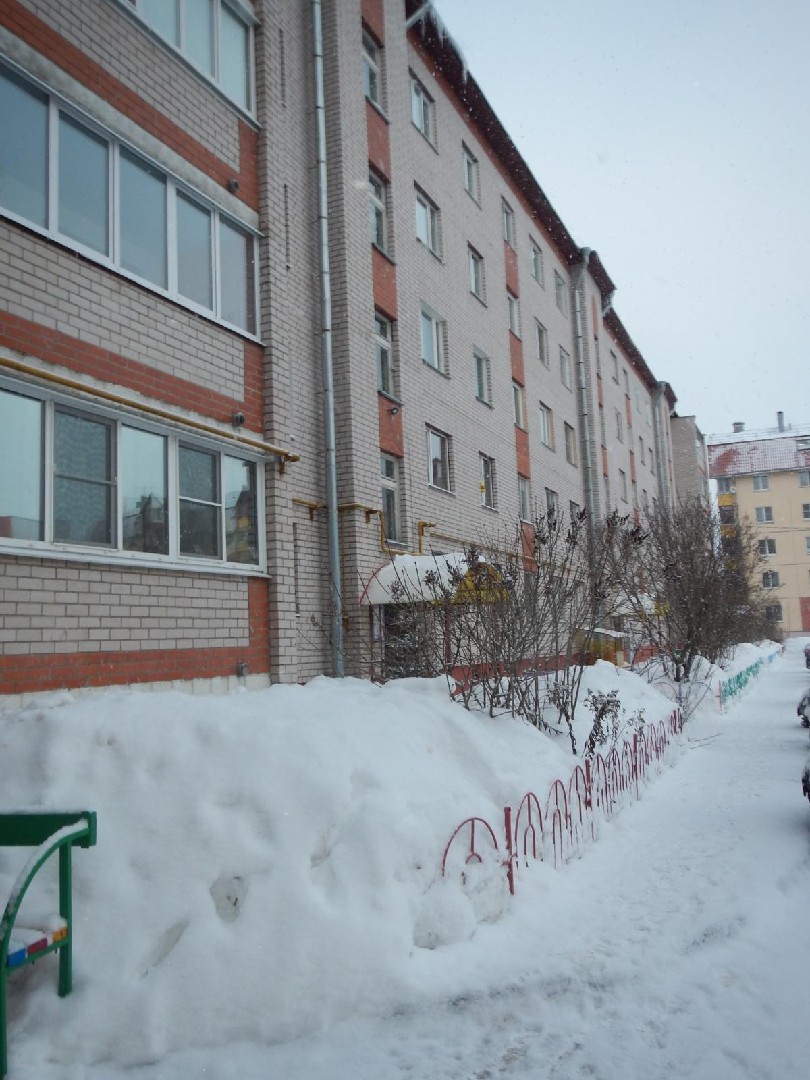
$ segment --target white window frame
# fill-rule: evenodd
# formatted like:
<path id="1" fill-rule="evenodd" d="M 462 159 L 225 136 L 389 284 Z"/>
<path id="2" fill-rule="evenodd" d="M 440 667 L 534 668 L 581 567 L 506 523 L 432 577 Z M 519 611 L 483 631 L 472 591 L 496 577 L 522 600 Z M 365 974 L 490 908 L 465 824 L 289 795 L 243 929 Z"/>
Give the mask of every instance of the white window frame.
<path id="1" fill-rule="evenodd" d="M 772 506 L 757 506 L 755 509 L 755 514 L 757 523 L 762 524 L 769 524 L 773 523 L 773 510 Z"/>
<path id="2" fill-rule="evenodd" d="M 507 290 L 508 322 L 510 332 L 517 338 L 521 338 L 520 311 L 520 307 L 519 298 L 509 290 Z"/>
<path id="3" fill-rule="evenodd" d="M 420 189 L 416 187 L 415 194 L 415 233 L 418 241 L 437 257 L 441 258 L 441 223 L 439 207 Z"/>
<path id="4" fill-rule="evenodd" d="M 569 308 L 568 295 L 565 280 L 555 269 L 554 273 L 555 295 L 555 303 L 558 309 L 563 315 L 567 317 L 569 313 Z"/>
<path id="5" fill-rule="evenodd" d="M 559 509 L 559 498 L 558 494 L 555 490 L 545 487 L 546 509 L 547 513 L 557 513 Z"/>
<path id="6" fill-rule="evenodd" d="M 725 477 L 721 477 L 717 479 L 718 490 L 718 494 L 733 494 L 736 490 L 735 482 L 733 478 Z"/>
<path id="7" fill-rule="evenodd" d="M 570 354 L 560 345 L 559 350 L 560 372 L 561 382 L 568 390 L 572 390 L 572 370 Z"/>
<path id="8" fill-rule="evenodd" d="M 370 168 L 368 181 L 369 187 L 370 238 L 372 244 L 383 253 L 387 255 L 389 248 L 388 205 L 388 185 L 385 179 L 375 171 Z"/>
<path id="9" fill-rule="evenodd" d="M 577 443 L 577 437 L 575 428 L 566 422 L 564 424 L 565 446 L 566 461 L 573 466 L 578 466 Z"/>
<path id="10" fill-rule="evenodd" d="M 752 477 L 752 485 L 754 491 L 762 491 L 769 490 L 770 487 L 768 474 L 754 474 Z"/>
<path id="11" fill-rule="evenodd" d="M 377 380 L 377 390 L 392 398 L 396 396 L 396 372 L 394 362 L 393 337 L 393 322 L 377 310 L 375 314 L 374 334 Z"/>
<path id="12" fill-rule="evenodd" d="M 516 221 L 514 209 L 503 197 L 501 201 L 502 231 L 504 241 L 514 250 L 516 250 Z"/>
<path id="13" fill-rule="evenodd" d="M 396 544 L 401 543 L 402 537 L 401 505 L 400 498 L 400 460 L 393 455 L 381 452 L 380 457 L 381 488 L 383 531 L 387 542 Z"/>
<path id="14" fill-rule="evenodd" d="M 491 405 L 491 365 L 489 357 L 479 349 L 473 348 L 473 355 L 476 398 L 484 404 Z"/>
<path id="15" fill-rule="evenodd" d="M 452 484 L 452 445 L 450 436 L 431 426 L 427 426 L 428 483 L 431 488 L 451 493 L 453 489 Z M 440 460 L 446 484 L 435 482 L 435 475 L 433 467 L 434 455 L 434 448 L 438 448 L 441 452 L 435 460 Z"/>
<path id="16" fill-rule="evenodd" d="M 531 482 L 529 477 L 518 474 L 518 508 L 520 520 L 525 521 L 532 521 L 531 487 Z"/>
<path id="17" fill-rule="evenodd" d="M 540 401 L 539 406 L 539 416 L 540 438 L 542 443 L 550 449 L 554 450 L 554 428 L 553 413 L 552 409 Z"/>
<path id="18" fill-rule="evenodd" d="M 799 483 L 801 487 L 805 487 L 810 486 L 810 470 L 800 470 L 799 475 Z"/>
<path id="19" fill-rule="evenodd" d="M 490 509 L 496 509 L 496 470 L 495 459 L 483 453 L 479 453 L 481 506 Z"/>
<path id="20" fill-rule="evenodd" d="M 774 538 L 763 538 L 758 541 L 758 548 L 760 556 L 765 557 L 776 555 L 776 542 Z"/>
<path id="21" fill-rule="evenodd" d="M 157 567 L 218 573 L 260 574 L 266 570 L 265 532 L 263 528 L 265 496 L 265 483 L 263 458 L 223 440 L 201 435 L 182 426 L 118 411 L 103 404 L 76 399 L 67 394 L 39 388 L 0 377 L 0 390 L 40 403 L 42 444 L 39 478 L 43 539 L 0 538 L 0 552 L 36 557 L 108 564 Z M 58 475 L 54 457 L 55 437 L 55 418 L 58 413 L 105 426 L 109 430 L 112 473 L 109 480 L 111 536 L 109 542 L 91 542 L 53 539 L 56 531 L 54 510 L 55 482 Z M 164 440 L 166 470 L 165 483 L 167 552 L 139 551 L 125 547 L 124 496 L 126 489 L 126 457 L 121 453 L 125 428 Z M 181 551 L 181 504 L 200 501 L 181 493 L 179 459 L 182 448 L 213 455 L 217 462 L 218 489 L 217 500 L 207 505 L 216 505 L 219 555 L 196 555 Z M 249 463 L 253 466 L 254 561 L 244 562 L 227 560 L 228 527 L 233 518 L 225 504 L 223 484 L 227 459 Z"/>
<path id="22" fill-rule="evenodd" d="M 620 409 L 616 408 L 614 411 L 615 417 L 616 437 L 618 441 L 623 443 L 624 439 L 623 417 Z"/>
<path id="23" fill-rule="evenodd" d="M 211 45 L 212 49 L 211 70 L 207 71 L 198 65 L 186 46 L 186 9 L 185 0 L 180 0 L 176 7 L 176 41 L 167 38 L 145 18 L 141 11 L 141 0 L 130 0 L 124 6 L 125 10 L 128 6 L 159 40 L 173 51 L 180 54 L 193 70 L 208 81 L 213 83 L 226 98 L 239 109 L 251 115 L 255 113 L 254 28 L 256 21 L 247 10 L 245 5 L 238 3 L 230 3 L 226 0 L 212 0 Z M 245 49 L 245 102 L 238 100 L 229 93 L 226 87 L 224 76 L 223 52 L 226 35 L 222 33 L 223 13 L 224 9 L 236 21 L 242 24 L 246 32 Z"/>
<path id="24" fill-rule="evenodd" d="M 370 103 L 381 112 L 384 110 L 382 87 L 382 47 L 370 33 L 364 28 L 362 34 L 363 58 L 363 80 L 365 96 Z"/>
<path id="25" fill-rule="evenodd" d="M 765 610 L 766 614 L 766 618 L 772 619 L 775 622 L 781 622 L 783 619 L 783 608 L 781 603 L 777 603 L 772 605 L 766 605 Z"/>
<path id="26" fill-rule="evenodd" d="M 444 319 L 428 306 L 423 305 L 420 312 L 420 354 L 425 365 L 441 374 L 446 375 L 446 323 Z M 428 322 L 430 326 L 430 339 L 432 356 L 425 356 L 425 329 Z"/>
<path id="27" fill-rule="evenodd" d="M 37 95 L 47 97 L 47 198 L 48 212 L 45 225 L 33 222 L 0 205 L 0 215 L 20 223 L 94 263 L 101 265 L 180 306 L 193 311 L 208 320 L 234 330 L 254 340 L 259 340 L 259 279 L 258 234 L 246 223 L 236 218 L 136 148 L 80 113 L 56 92 L 32 79 L 12 65 L 2 62 L 0 72 L 7 72 Z M 106 143 L 108 154 L 107 194 L 108 206 L 108 249 L 106 253 L 90 248 L 59 231 L 57 213 L 59 198 L 59 158 L 58 151 L 60 114 L 77 126 Z M 162 252 L 166 260 L 166 284 L 161 284 L 128 269 L 122 260 L 121 227 L 121 154 L 159 178 L 165 187 L 165 232 Z M 211 308 L 181 294 L 178 285 L 178 267 L 182 256 L 178 249 L 177 204 L 181 198 L 210 216 L 211 242 Z M 223 316 L 226 282 L 232 269 L 224 264 L 226 246 L 222 241 L 230 229 L 245 241 L 246 265 L 253 270 L 245 292 L 246 326 L 232 322 Z"/>
<path id="28" fill-rule="evenodd" d="M 535 318 L 535 340 L 537 357 L 543 366 L 547 368 L 550 366 L 549 341 L 548 330 L 539 320 Z"/>
<path id="29" fill-rule="evenodd" d="M 478 158 L 465 143 L 462 143 L 462 160 L 464 189 L 476 204 L 480 205 L 480 174 Z"/>
<path id="30" fill-rule="evenodd" d="M 414 126 L 430 144 L 435 146 L 436 134 L 435 101 L 419 78 L 411 71 L 411 119 Z"/>
<path id="31" fill-rule="evenodd" d="M 514 421 L 515 425 L 522 430 L 526 430 L 526 416 L 525 393 L 525 388 L 515 381 L 512 382 L 513 391 L 513 403 Z"/>
<path id="32" fill-rule="evenodd" d="M 544 255 L 541 247 L 532 239 L 530 242 L 530 269 L 532 277 L 544 288 Z"/>
<path id="33" fill-rule="evenodd" d="M 802 514 L 803 520 L 810 520 L 810 503 L 802 503 Z"/>
<path id="34" fill-rule="evenodd" d="M 779 588 L 780 586 L 780 579 L 779 572 L 775 570 L 768 570 L 762 573 L 762 587 L 769 590 Z"/>
<path id="35" fill-rule="evenodd" d="M 615 351 L 611 348 L 610 353 L 612 376 L 614 383 L 619 384 L 619 376 L 618 357 Z"/>
<path id="36" fill-rule="evenodd" d="M 620 496 L 623 501 L 628 502 L 627 474 L 621 469 L 618 471 L 619 481 Z"/>
<path id="37" fill-rule="evenodd" d="M 484 257 L 470 245 L 468 245 L 468 259 L 470 292 L 484 304 L 486 301 L 485 274 Z"/>

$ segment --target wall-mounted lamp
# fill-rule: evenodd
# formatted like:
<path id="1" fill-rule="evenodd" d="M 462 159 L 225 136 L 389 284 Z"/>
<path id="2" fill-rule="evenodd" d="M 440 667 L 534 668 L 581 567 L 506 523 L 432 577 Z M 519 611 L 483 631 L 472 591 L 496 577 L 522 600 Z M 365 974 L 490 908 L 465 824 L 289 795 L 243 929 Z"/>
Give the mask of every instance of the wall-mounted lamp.
<path id="1" fill-rule="evenodd" d="M 249 668 L 248 663 L 244 661 L 239 661 L 241 662 L 237 662 L 236 669 L 236 674 L 238 678 L 245 678 L 249 673 Z"/>
<path id="2" fill-rule="evenodd" d="M 245 422 L 245 417 L 244 413 L 240 412 L 234 412 L 232 415 L 232 427 L 238 428 L 244 426 Z"/>
<path id="3" fill-rule="evenodd" d="M 394 416 L 398 414 L 400 410 L 398 406 L 393 406 L 388 409 L 388 415 Z"/>
<path id="4" fill-rule="evenodd" d="M 235 178 L 230 178 L 227 182 L 226 186 L 229 193 L 234 194 L 238 192 L 240 186 L 239 181 Z"/>

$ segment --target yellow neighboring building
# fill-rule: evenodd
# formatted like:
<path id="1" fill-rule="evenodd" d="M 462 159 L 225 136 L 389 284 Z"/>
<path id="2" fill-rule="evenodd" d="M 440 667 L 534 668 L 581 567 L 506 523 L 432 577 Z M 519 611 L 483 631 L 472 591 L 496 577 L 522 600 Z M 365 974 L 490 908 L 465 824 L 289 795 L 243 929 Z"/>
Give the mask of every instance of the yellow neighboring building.
<path id="1" fill-rule="evenodd" d="M 712 436 L 708 449 L 710 478 L 717 480 L 721 525 L 748 518 L 755 528 L 762 557 L 762 585 L 772 594 L 771 612 L 786 636 L 810 633 L 810 425 L 786 429 L 780 412 L 776 429 L 746 433 L 742 424 L 735 424 L 733 433 L 726 436 Z"/>

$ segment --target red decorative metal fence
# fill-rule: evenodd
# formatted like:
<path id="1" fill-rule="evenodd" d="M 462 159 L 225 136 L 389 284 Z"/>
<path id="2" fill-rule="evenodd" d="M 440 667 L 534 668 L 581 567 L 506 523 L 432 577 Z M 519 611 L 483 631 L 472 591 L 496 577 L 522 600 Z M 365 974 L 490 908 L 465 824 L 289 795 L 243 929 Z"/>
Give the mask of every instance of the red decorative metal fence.
<path id="1" fill-rule="evenodd" d="M 536 860 L 552 862 L 556 868 L 582 852 L 585 843 L 597 839 L 599 817 L 610 818 L 630 798 L 638 799 L 641 785 L 648 778 L 653 766 L 662 761 L 672 738 L 682 732 L 683 720 L 680 709 L 675 709 L 666 721 L 648 725 L 620 748 L 614 747 L 605 755 L 598 753 L 575 767 L 566 786 L 561 779 L 553 780 L 544 804 L 534 791 L 526 792 L 514 813 L 511 806 L 504 807 L 503 822 L 504 852 L 502 862 L 510 893 L 514 894 L 517 868 Z M 450 852 L 465 843 L 463 867 L 483 862 L 487 852 L 501 857 L 496 831 L 483 817 L 473 816 L 462 821 L 453 832 L 445 847 L 441 864 L 442 877 L 447 875 Z"/>

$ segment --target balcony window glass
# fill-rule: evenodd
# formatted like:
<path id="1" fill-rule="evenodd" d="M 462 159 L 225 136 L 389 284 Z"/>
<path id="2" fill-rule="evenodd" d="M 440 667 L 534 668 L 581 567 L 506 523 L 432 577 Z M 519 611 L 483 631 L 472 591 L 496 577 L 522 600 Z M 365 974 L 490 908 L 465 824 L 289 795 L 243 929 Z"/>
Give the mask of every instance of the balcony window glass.
<path id="1" fill-rule="evenodd" d="M 109 251 L 108 229 L 109 213 L 109 149 L 106 141 L 62 114 L 59 120 L 59 209 L 58 227 L 61 233 L 98 252 L 106 255 Z"/>
<path id="2" fill-rule="evenodd" d="M 53 496 L 54 540 L 73 543 L 108 545 L 113 544 L 113 457 L 110 425 L 104 421 L 57 410 L 54 417 L 54 463 Z"/>
<path id="3" fill-rule="evenodd" d="M 26 219 L 36 225 L 43 226 L 47 224 L 48 174 L 48 105 L 46 96 L 25 84 L 10 73 L 2 71 L 0 75 L 0 179 L 0 203 L 5 209 Z"/>
<path id="4" fill-rule="evenodd" d="M 120 156 L 120 235 L 121 263 L 124 268 L 151 282 L 165 288 L 167 284 L 167 245 L 166 176 L 145 162 L 122 149 Z"/>
<path id="5" fill-rule="evenodd" d="M 42 492 L 42 463 L 43 449 L 42 404 L 38 401 L 0 390 L 0 437 L 2 441 L 0 456 L 0 537 L 28 540 L 41 540 L 43 533 Z"/>
<path id="6" fill-rule="evenodd" d="M 121 431 L 121 485 L 123 546 L 125 550 L 164 554 L 168 551 L 167 488 L 167 447 L 165 437 L 124 426 Z"/>
<path id="7" fill-rule="evenodd" d="M 180 294 L 210 310 L 213 306 L 212 263 L 212 225 L 210 212 L 178 192 L 177 203 L 178 267 L 178 290 Z"/>

